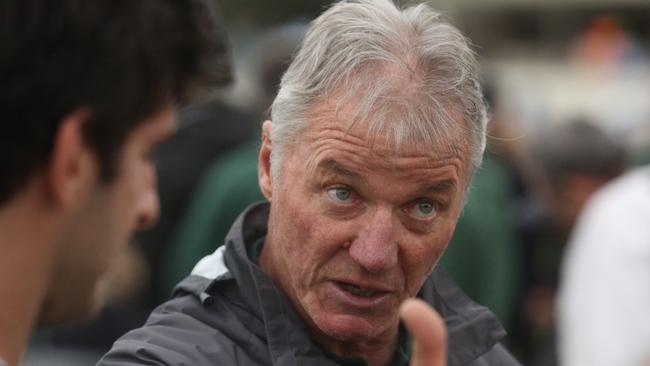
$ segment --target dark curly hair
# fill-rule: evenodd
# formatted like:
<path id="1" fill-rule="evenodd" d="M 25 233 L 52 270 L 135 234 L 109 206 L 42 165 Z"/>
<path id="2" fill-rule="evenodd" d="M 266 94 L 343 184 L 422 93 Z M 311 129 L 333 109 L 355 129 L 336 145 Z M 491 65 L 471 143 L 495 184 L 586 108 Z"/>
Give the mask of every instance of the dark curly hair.
<path id="1" fill-rule="evenodd" d="M 48 162 L 59 123 L 66 114 L 80 107 L 90 107 L 93 115 L 84 127 L 85 141 L 94 148 L 100 163 L 102 180 L 109 181 L 115 174 L 117 156 L 125 138 L 137 125 L 171 101 L 181 102 L 212 85 L 225 84 L 230 78 L 228 47 L 223 30 L 217 21 L 214 7 L 206 0 L 0 0 L 0 7 L 0 166 L 4 174 L 0 180 L 0 203 L 5 202 L 20 189 L 37 170 Z"/>

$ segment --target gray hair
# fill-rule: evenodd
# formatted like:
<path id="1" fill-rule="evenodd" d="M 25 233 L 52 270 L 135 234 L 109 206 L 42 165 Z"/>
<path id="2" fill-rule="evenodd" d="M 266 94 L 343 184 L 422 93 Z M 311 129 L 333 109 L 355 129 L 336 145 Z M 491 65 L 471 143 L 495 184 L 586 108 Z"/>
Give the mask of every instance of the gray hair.
<path id="1" fill-rule="evenodd" d="M 397 149 L 404 143 L 423 143 L 429 146 L 443 147 L 455 152 L 464 147 L 469 151 L 469 173 L 471 174 L 480 166 L 484 149 L 487 119 L 486 107 L 478 79 L 479 67 L 475 56 L 466 39 L 457 28 L 442 20 L 440 14 L 423 4 L 399 10 L 391 0 L 353 0 L 336 3 L 313 22 L 298 53 L 281 80 L 280 89 L 272 107 L 273 127 L 271 133 L 273 148 L 271 158 L 272 175 L 277 183 L 279 177 L 281 156 L 287 145 L 298 141 L 298 137 L 307 125 L 314 106 L 326 101 L 349 105 L 346 101 L 355 100 L 352 124 L 362 119 L 369 122 L 368 135 L 372 138 L 382 135 L 391 137 Z M 458 144 L 459 131 L 464 141 Z"/>

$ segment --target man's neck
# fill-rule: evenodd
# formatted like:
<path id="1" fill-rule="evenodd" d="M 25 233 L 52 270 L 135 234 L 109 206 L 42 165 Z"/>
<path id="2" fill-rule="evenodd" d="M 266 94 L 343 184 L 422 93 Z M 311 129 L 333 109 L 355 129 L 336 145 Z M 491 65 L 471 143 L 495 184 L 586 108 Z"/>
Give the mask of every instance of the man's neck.
<path id="1" fill-rule="evenodd" d="M 399 337 L 399 331 L 397 326 L 394 331 L 387 332 L 386 336 L 383 336 L 371 341 L 359 342 L 346 342 L 335 340 L 331 338 L 319 331 L 311 333 L 312 339 L 318 344 L 329 352 L 344 358 L 363 358 L 366 362 L 368 366 L 384 366 L 391 365 L 398 349 Z"/>
<path id="2" fill-rule="evenodd" d="M 38 215 L 33 215 L 30 206 L 11 202 L 0 208 L 0 276 L 0 357 L 11 366 L 17 365 L 26 347 L 33 328 L 36 324 L 49 283 L 49 274 L 51 270 L 52 255 L 51 250 L 46 244 L 52 240 L 50 230 L 46 230 L 50 225 Z"/>

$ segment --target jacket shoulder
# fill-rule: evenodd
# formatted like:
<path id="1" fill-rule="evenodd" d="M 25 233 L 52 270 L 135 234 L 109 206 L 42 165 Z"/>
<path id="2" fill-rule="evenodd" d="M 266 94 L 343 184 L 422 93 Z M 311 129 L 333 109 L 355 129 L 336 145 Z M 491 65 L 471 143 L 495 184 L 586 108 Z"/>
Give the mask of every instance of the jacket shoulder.
<path id="1" fill-rule="evenodd" d="M 234 281 L 225 281 L 213 290 L 209 301 L 205 301 L 190 293 L 182 294 L 166 302 L 154 310 L 143 327 L 130 331 L 115 342 L 111 350 L 99 361 L 98 365 L 106 366 L 123 365 L 173 365 L 177 366 L 202 365 L 257 365 L 269 363 L 264 361 L 270 358 L 266 344 L 263 325 L 256 316 L 237 300 Z"/>

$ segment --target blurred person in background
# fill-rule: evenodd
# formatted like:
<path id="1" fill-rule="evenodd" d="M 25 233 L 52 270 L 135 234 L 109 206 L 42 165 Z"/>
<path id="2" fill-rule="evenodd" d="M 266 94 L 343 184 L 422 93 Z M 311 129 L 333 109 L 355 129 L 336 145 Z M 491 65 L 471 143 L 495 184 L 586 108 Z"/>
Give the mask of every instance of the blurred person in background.
<path id="1" fill-rule="evenodd" d="M 506 333 L 491 312 L 469 300 L 436 263 L 446 247 L 465 200 L 465 192 L 483 157 L 487 119 L 474 54 L 461 33 L 424 4 L 400 10 L 388 0 L 338 2 L 312 23 L 300 50 L 284 75 L 272 109 L 272 120 L 264 122 L 259 160 L 259 184 L 267 202 L 247 208 L 234 223 L 225 244 L 203 260 L 177 288 L 172 299 L 155 310 L 145 325 L 119 339 L 100 364 L 234 365 L 309 364 L 331 365 L 357 362 L 372 365 L 407 364 L 410 359 L 410 337 L 399 323 L 399 305 L 416 294 L 438 310 L 449 331 L 447 360 L 450 365 L 517 365 L 498 340 Z"/>
<path id="2" fill-rule="evenodd" d="M 451 241 L 441 260 L 442 265 L 465 292 L 474 300 L 490 309 L 496 315 L 507 330 L 512 324 L 516 308 L 515 300 L 520 286 L 521 272 L 520 244 L 516 235 L 515 214 L 517 195 L 518 156 L 510 152 L 518 142 L 515 136 L 515 122 L 505 116 L 501 110 L 499 97 L 491 84 L 487 84 L 484 93 L 491 115 L 486 149 L 482 165 L 473 178 L 467 193 L 467 202 L 459 219 Z"/>
<path id="3" fill-rule="evenodd" d="M 580 213 L 589 197 L 601 187 L 624 172 L 626 167 L 626 153 L 622 144 L 617 141 L 594 123 L 584 119 L 576 119 L 554 126 L 548 127 L 546 132 L 541 133 L 533 144 L 533 157 L 541 169 L 544 182 L 539 188 L 544 203 L 558 229 L 565 237 L 569 235 Z"/>
<path id="4" fill-rule="evenodd" d="M 169 294 L 176 284 L 190 273 L 197 261 L 211 253 L 224 242 L 231 225 L 237 217 L 248 205 L 265 199 L 260 190 L 258 180 L 257 161 L 260 142 L 256 137 L 220 157 L 212 163 L 199 183 L 186 213 L 178 224 L 170 240 L 168 253 L 165 257 L 162 288 L 165 293 Z M 268 119 L 270 106 L 275 98 L 282 77 L 301 41 L 307 29 L 306 23 L 291 22 L 266 31 L 259 39 L 250 56 L 251 68 L 247 71 L 253 75 L 259 92 L 254 100 L 254 110 L 260 121 Z"/>
<path id="5" fill-rule="evenodd" d="M 175 131 L 175 104 L 187 100 L 209 85 L 222 83 L 227 79 L 229 60 L 224 57 L 224 45 L 211 8 L 206 2 L 195 0 L 118 0 L 106 1 L 84 0 L 2 0 L 0 4 L 0 104 L 4 127 L 0 140 L 0 162 L 6 172 L 0 182 L 0 364 L 18 365 L 34 327 L 89 319 L 97 313 L 103 301 L 101 279 L 127 245 L 134 230 L 150 225 L 158 216 L 155 169 L 151 159 L 153 148 Z"/>
<path id="6" fill-rule="evenodd" d="M 162 301 L 168 298 L 170 289 L 160 285 L 166 278 L 169 263 L 175 263 L 179 258 L 173 256 L 173 245 L 171 241 L 181 219 L 185 214 L 198 183 L 205 175 L 211 164 L 258 133 L 258 121 L 253 116 L 223 102 L 221 96 L 216 95 L 192 104 L 180 111 L 178 128 L 175 134 L 159 146 L 154 155 L 154 159 L 158 172 L 158 185 L 160 201 L 160 217 L 157 224 L 136 234 L 137 246 L 143 250 L 145 262 L 150 269 L 150 277 L 146 293 L 142 294 L 146 314 Z"/>
<path id="7" fill-rule="evenodd" d="M 555 310 L 554 305 L 558 282 L 561 260 L 569 236 L 581 211 L 589 198 L 600 188 L 623 172 L 626 165 L 626 151 L 620 143 L 592 122 L 585 119 L 573 119 L 548 126 L 531 141 L 531 162 L 537 171 L 537 178 L 531 188 L 537 203 L 537 213 L 525 215 L 534 220 L 527 223 L 525 238 L 526 249 L 526 277 L 521 301 L 520 318 L 516 335 L 528 343 L 522 346 L 527 353 L 526 357 L 530 365 L 557 365 L 555 341 Z"/>
<path id="8" fill-rule="evenodd" d="M 562 267 L 561 283 L 557 305 L 558 309 L 559 353 L 562 365 L 581 366 L 619 365 L 640 366 L 650 366 L 650 166 L 643 166 L 632 170 L 595 193 L 588 201 L 571 236 Z"/>

